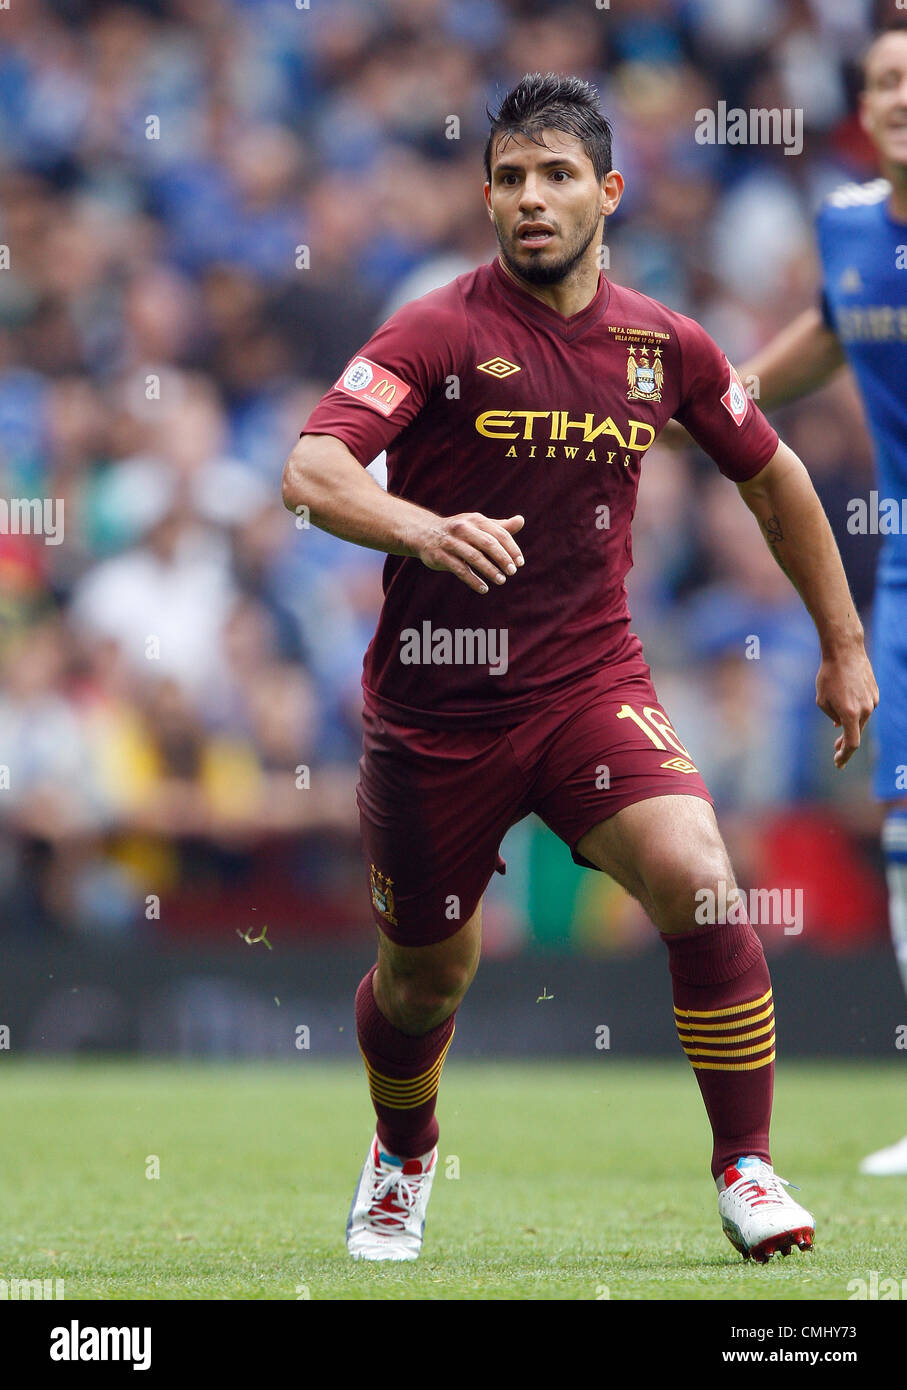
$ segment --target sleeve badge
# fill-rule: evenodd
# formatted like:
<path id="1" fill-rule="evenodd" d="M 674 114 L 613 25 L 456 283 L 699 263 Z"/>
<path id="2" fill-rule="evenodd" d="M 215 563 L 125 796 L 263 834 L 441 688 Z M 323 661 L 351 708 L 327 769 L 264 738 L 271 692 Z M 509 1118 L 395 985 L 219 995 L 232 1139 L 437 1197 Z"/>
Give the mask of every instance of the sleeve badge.
<path id="1" fill-rule="evenodd" d="M 728 362 L 729 374 L 728 386 L 725 392 L 720 398 L 722 404 L 731 416 L 735 423 L 739 428 L 746 416 L 748 407 L 748 398 L 735 368 Z"/>
<path id="2" fill-rule="evenodd" d="M 384 416 L 390 416 L 410 392 L 410 386 L 394 373 L 363 356 L 357 356 L 350 363 L 344 373 L 334 384 L 335 388 L 373 408 Z"/>

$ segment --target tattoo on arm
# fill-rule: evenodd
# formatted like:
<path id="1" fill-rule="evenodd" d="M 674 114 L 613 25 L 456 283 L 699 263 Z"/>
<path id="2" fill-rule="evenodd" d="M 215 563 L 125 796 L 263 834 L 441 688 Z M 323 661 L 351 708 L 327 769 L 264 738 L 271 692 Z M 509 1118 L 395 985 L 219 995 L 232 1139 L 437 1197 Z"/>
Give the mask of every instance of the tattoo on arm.
<path id="1" fill-rule="evenodd" d="M 790 573 L 780 556 L 777 549 L 777 543 L 784 539 L 783 533 L 779 519 L 776 515 L 772 515 L 763 524 L 769 549 L 775 560 L 790 582 L 796 586 Z"/>

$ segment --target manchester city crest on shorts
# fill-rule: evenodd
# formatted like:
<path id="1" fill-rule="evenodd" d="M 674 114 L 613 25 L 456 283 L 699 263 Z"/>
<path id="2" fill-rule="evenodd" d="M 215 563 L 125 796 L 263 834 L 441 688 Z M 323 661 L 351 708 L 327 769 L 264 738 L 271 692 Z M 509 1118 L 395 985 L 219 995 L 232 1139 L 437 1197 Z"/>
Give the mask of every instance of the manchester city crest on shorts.
<path id="1" fill-rule="evenodd" d="M 397 925 L 397 920 L 394 914 L 394 897 L 392 887 L 393 881 L 378 870 L 375 865 L 371 863 L 370 868 L 371 896 L 376 909 L 390 924 Z"/>
<path id="2" fill-rule="evenodd" d="M 651 350 L 645 345 L 637 348 L 635 344 L 628 347 L 627 375 L 628 386 L 627 397 L 629 401 L 641 399 L 656 402 L 661 402 L 664 376 L 661 348 L 657 346 Z"/>

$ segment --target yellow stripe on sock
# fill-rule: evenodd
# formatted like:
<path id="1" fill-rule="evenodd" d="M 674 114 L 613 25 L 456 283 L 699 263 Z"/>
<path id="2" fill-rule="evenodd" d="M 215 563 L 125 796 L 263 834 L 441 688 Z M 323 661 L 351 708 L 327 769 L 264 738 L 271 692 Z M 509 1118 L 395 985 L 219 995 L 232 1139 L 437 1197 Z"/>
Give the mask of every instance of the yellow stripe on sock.
<path id="1" fill-rule="evenodd" d="M 765 1048 L 773 1045 L 775 1040 L 773 1032 L 770 1037 L 750 1047 L 717 1052 L 707 1048 L 688 1048 L 684 1045 L 684 1050 L 689 1058 L 696 1056 L 719 1058 L 730 1058 L 752 1056 L 765 1050 Z"/>
<path id="2" fill-rule="evenodd" d="M 408 1079 L 395 1082 L 374 1072 L 370 1067 L 366 1066 L 366 1071 L 370 1084 L 403 1098 L 437 1082 L 441 1070 L 440 1066 L 434 1067 L 428 1072 L 423 1074 L 416 1078 Z"/>
<path id="3" fill-rule="evenodd" d="M 710 1010 L 691 1010 L 675 1008 L 675 1016 L 685 1018 L 694 1018 L 698 1019 L 728 1017 L 742 1013 L 751 1008 L 759 1007 L 767 1003 L 772 997 L 771 986 L 763 996 L 748 1002 L 720 1009 Z"/>
<path id="4" fill-rule="evenodd" d="M 370 1093 L 374 1102 L 383 1107 L 399 1110 L 405 1110 L 417 1108 L 435 1096 L 438 1090 L 438 1085 L 427 1087 L 425 1092 L 408 1098 L 404 1100 L 391 1094 L 387 1094 L 378 1090 L 370 1086 Z"/>
<path id="5" fill-rule="evenodd" d="M 416 1087 L 404 1089 L 389 1087 L 369 1076 L 369 1084 L 373 1094 L 379 1094 L 386 1099 L 403 1103 L 421 1102 L 423 1098 L 437 1090 L 441 1075 L 440 1070 Z"/>
<path id="6" fill-rule="evenodd" d="M 710 1023 L 702 1022 L 697 1019 L 684 1019 L 675 1011 L 675 1022 L 678 1029 L 694 1027 L 701 1030 L 718 1032 L 741 1027 L 745 1027 L 762 1021 L 772 1016 L 774 1004 L 770 1003 L 767 1007 L 757 1014 L 745 1019 L 738 1017 L 732 1020 L 718 1023 Z"/>
<path id="7" fill-rule="evenodd" d="M 451 1035 L 439 1056 L 427 1070 L 415 1077 L 402 1079 L 388 1077 L 374 1069 L 362 1052 L 370 1091 L 375 1102 L 389 1108 L 400 1109 L 416 1108 L 432 1097 L 438 1090 L 445 1057 L 452 1042 L 455 1030 L 451 1029 Z"/>
<path id="8" fill-rule="evenodd" d="M 421 1083 L 442 1066 L 447 1052 L 452 1043 L 455 1030 L 452 1030 L 450 1037 L 439 1055 L 426 1071 L 413 1077 L 405 1078 L 395 1078 L 379 1072 L 370 1062 L 363 1051 L 363 1059 L 368 1073 L 379 1080 L 392 1086 L 400 1086 L 404 1087 Z"/>
<path id="9" fill-rule="evenodd" d="M 374 1083 L 382 1089 L 403 1096 L 413 1092 L 422 1090 L 425 1086 L 437 1081 L 443 1065 L 444 1055 L 442 1054 L 436 1061 L 431 1068 L 416 1077 L 400 1079 L 390 1078 L 375 1071 L 366 1061 L 366 1069 L 370 1083 Z"/>
<path id="10" fill-rule="evenodd" d="M 719 1038 L 713 1036 L 682 1032 L 678 1027 L 678 1034 L 682 1044 L 686 1048 L 687 1043 L 706 1043 L 714 1047 L 723 1047 L 727 1044 L 732 1044 L 749 1041 L 772 1032 L 775 1022 L 771 1020 L 761 1028 L 753 1029 L 748 1031 Z"/>
<path id="11" fill-rule="evenodd" d="M 755 1062 L 749 1062 L 725 1064 L 708 1062 L 701 1062 L 691 1061 L 691 1066 L 695 1069 L 701 1069 L 731 1071 L 747 1071 L 757 1069 L 767 1065 L 774 1061 L 776 1052 L 772 1051 L 768 1057 Z"/>

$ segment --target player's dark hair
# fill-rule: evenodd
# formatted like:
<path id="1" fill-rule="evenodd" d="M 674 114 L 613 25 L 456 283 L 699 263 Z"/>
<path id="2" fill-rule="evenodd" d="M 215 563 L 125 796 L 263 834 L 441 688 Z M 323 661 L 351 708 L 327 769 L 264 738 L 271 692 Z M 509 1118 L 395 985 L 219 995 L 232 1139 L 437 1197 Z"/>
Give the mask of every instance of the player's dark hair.
<path id="1" fill-rule="evenodd" d="M 496 113 L 486 106 L 486 113 L 491 124 L 484 157 L 486 177 L 490 183 L 492 150 L 498 137 L 510 138 L 517 134 L 539 145 L 545 145 L 541 134 L 546 128 L 562 131 L 578 138 L 591 161 L 598 181 L 604 180 L 611 168 L 611 127 L 599 108 L 599 96 L 595 87 L 580 78 L 550 72 L 545 74 L 527 73 L 503 99 Z"/>
<path id="2" fill-rule="evenodd" d="M 859 69 L 860 87 L 865 90 L 867 81 L 867 60 L 869 54 L 880 39 L 891 33 L 907 33 L 907 14 L 893 19 L 880 25 L 874 32 L 864 48 L 859 61 Z"/>

